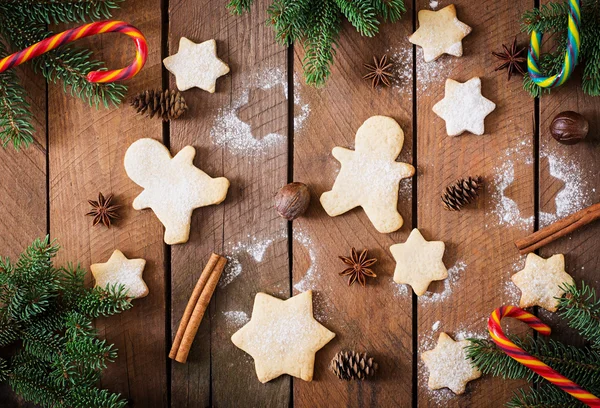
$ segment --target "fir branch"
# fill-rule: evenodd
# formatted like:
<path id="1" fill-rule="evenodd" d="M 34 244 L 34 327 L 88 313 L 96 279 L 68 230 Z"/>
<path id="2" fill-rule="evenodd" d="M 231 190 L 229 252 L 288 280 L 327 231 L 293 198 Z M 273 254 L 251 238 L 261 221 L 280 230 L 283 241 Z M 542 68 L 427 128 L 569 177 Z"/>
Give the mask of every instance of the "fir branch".
<path id="1" fill-rule="evenodd" d="M 376 13 L 371 1 L 372 0 L 334 0 L 343 14 L 357 30 L 362 36 L 373 37 L 378 31 L 379 22 L 376 17 Z"/>
<path id="2" fill-rule="evenodd" d="M 21 13 L 27 20 L 47 24 L 55 24 L 73 22 L 85 22 L 111 18 L 113 10 L 118 8 L 120 3 L 125 0 L 4 0 L 5 4 Z"/>
<path id="3" fill-rule="evenodd" d="M 103 316 L 109 316 L 132 308 L 131 299 L 127 294 L 127 291 L 123 285 L 113 285 L 109 285 L 105 288 L 96 287 L 89 291 L 78 300 L 77 308 L 81 313 L 92 318 Z"/>
<path id="4" fill-rule="evenodd" d="M 253 0 L 230 0 L 230 1 L 227 6 L 228 10 L 229 9 L 232 14 L 241 15 L 244 11 L 249 11 L 251 6 L 253 2 Z"/>
<path id="5" fill-rule="evenodd" d="M 106 390 L 103 390 L 92 387 L 81 387 L 73 390 L 69 396 L 69 406 L 76 408 L 123 408 L 127 405 L 127 401 L 121 398 L 120 394 L 110 393 Z"/>
<path id="6" fill-rule="evenodd" d="M 117 351 L 112 344 L 107 344 L 105 340 L 100 341 L 96 338 L 85 337 L 76 341 L 67 342 L 64 349 L 68 359 L 72 361 L 76 361 L 80 364 L 88 367 L 94 370 L 100 370 L 106 368 L 106 362 L 113 362 L 117 356 Z"/>
<path id="7" fill-rule="evenodd" d="M 323 86 L 331 73 L 330 66 L 333 62 L 335 51 L 333 47 L 337 44 L 341 23 L 339 13 L 332 2 L 332 0 L 322 0 L 312 4 L 311 20 L 309 22 L 309 27 L 304 44 L 305 55 L 303 59 L 303 65 L 304 73 L 307 84 L 315 86 Z"/>
<path id="8" fill-rule="evenodd" d="M 580 402 L 567 393 L 564 392 L 558 388 L 548 384 L 541 384 L 537 389 L 529 387 L 527 391 L 521 389 L 516 392 L 514 397 L 507 403 L 507 407 L 514 408 L 582 408 L 587 406 Z"/>
<path id="9" fill-rule="evenodd" d="M 522 31 L 526 32 L 530 35 L 533 30 L 544 33 L 565 31 L 567 28 L 568 16 L 570 9 L 568 2 L 562 3 L 551 3 L 545 4 L 524 13 L 521 19 L 522 23 Z"/>
<path id="10" fill-rule="evenodd" d="M 6 147 L 10 142 L 17 151 L 22 146 L 28 147 L 33 141 L 33 134 L 32 115 L 29 104 L 26 100 L 26 93 L 14 71 L 10 70 L 0 74 L 0 143 Z M 9 54 L 0 40 L 0 58 Z"/>
<path id="11" fill-rule="evenodd" d="M 395 22 L 401 19 L 402 15 L 406 12 L 406 8 L 403 0 L 372 0 L 372 4 L 376 11 L 378 15 L 382 17 L 383 21 Z"/>
<path id="12" fill-rule="evenodd" d="M 307 24 L 308 20 L 306 17 L 310 10 L 310 0 L 274 0 L 267 10 L 269 17 L 267 24 L 273 27 L 275 31 L 275 37 L 278 42 L 283 45 L 289 45 L 295 41 L 300 40 L 308 28 Z"/>
<path id="13" fill-rule="evenodd" d="M 593 347 L 600 348 L 600 300 L 597 296 L 595 290 L 582 281 L 579 288 L 575 285 L 564 285 L 563 288 L 566 292 L 565 296 L 559 299 L 558 312 L 561 317 L 567 320 L 569 326 L 575 329 L 585 338 L 592 343 Z M 600 375 L 598 379 L 600 384 Z"/>

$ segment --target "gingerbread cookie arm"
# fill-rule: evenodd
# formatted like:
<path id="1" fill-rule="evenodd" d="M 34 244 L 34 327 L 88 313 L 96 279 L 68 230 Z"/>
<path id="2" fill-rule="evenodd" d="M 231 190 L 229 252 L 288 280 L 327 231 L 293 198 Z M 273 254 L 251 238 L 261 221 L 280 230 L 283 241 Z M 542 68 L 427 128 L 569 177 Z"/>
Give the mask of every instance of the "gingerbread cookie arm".
<path id="1" fill-rule="evenodd" d="M 354 151 L 345 148 L 339 147 L 334 147 L 332 150 L 332 154 L 339 162 L 343 164 L 346 162 L 350 161 L 355 153 Z"/>
<path id="2" fill-rule="evenodd" d="M 196 153 L 196 151 L 194 147 L 190 146 L 186 146 L 181 150 L 179 151 L 173 159 L 172 159 L 174 163 L 187 164 L 188 164 L 193 167 L 193 161 L 195 157 Z"/>
<path id="3" fill-rule="evenodd" d="M 150 207 L 152 202 L 151 195 L 148 191 L 149 190 L 144 190 L 135 198 L 132 205 L 135 210 L 140 210 L 145 209 Z"/>

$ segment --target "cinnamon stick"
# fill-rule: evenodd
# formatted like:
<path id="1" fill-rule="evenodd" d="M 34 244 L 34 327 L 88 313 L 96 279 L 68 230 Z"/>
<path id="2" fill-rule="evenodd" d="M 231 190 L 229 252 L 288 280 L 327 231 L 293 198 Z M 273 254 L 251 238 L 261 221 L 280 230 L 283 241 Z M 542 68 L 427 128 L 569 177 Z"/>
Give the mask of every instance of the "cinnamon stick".
<path id="1" fill-rule="evenodd" d="M 186 307 L 176 334 L 168 358 L 175 359 L 186 329 L 189 323 L 196 305 L 210 277 L 219 261 L 222 257 L 214 253 L 212 253 L 207 264 L 203 270 L 199 278 Z"/>
<path id="2" fill-rule="evenodd" d="M 206 283 L 196 303 L 186 328 L 184 332 L 176 355 L 175 360 L 181 363 L 185 363 L 187 359 L 190 349 L 208 305 L 217 286 L 217 284 L 227 262 L 227 259 L 219 256 L 217 263 L 210 274 Z"/>
<path id="3" fill-rule="evenodd" d="M 524 238 L 515 241 L 515 244 L 521 254 L 527 254 L 564 236 L 569 234 L 577 229 L 590 223 L 600 218 L 600 203 L 595 204 L 566 217 Z"/>

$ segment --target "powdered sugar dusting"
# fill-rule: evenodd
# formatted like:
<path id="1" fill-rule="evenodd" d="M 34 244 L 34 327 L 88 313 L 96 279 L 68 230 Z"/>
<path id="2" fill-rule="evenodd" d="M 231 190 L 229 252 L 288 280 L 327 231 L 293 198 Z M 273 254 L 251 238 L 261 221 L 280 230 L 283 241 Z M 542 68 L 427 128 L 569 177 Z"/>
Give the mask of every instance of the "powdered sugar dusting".
<path id="1" fill-rule="evenodd" d="M 497 217 L 497 219 L 500 225 L 509 225 L 519 226 L 524 229 L 533 227 L 534 217 L 523 217 L 517 203 L 506 195 L 506 191 L 515 181 L 515 172 L 513 160 L 506 160 L 499 167 L 494 170 L 494 185 L 492 189 L 492 199 L 497 203 L 491 212 Z"/>
<path id="2" fill-rule="evenodd" d="M 433 10 L 435 10 L 439 5 L 439 1 L 435 0 L 431 0 L 429 4 L 429 7 Z"/>
<path id="3" fill-rule="evenodd" d="M 435 322 L 434 322 L 431 328 L 431 329 L 433 332 L 437 331 L 440 325 L 440 321 L 439 320 Z"/>
<path id="4" fill-rule="evenodd" d="M 224 288 L 232 282 L 242 273 L 243 269 L 240 259 L 247 254 L 257 263 L 262 262 L 267 249 L 274 242 L 274 238 L 261 239 L 248 235 L 247 240 L 234 243 L 227 243 L 225 250 L 225 257 L 229 260 L 224 270 L 221 278 L 219 282 L 219 287 Z"/>
<path id="5" fill-rule="evenodd" d="M 456 284 L 459 279 L 460 275 L 466 270 L 467 266 L 465 262 L 461 261 L 457 261 L 448 271 L 448 278 L 443 281 L 443 290 L 440 292 L 427 292 L 423 295 L 418 298 L 420 304 L 426 304 L 439 302 L 444 300 L 449 297 L 452 292 L 452 287 Z"/>
<path id="6" fill-rule="evenodd" d="M 243 121 L 239 116 L 240 109 L 249 103 L 250 90 L 266 90 L 278 88 L 286 99 L 288 95 L 287 88 L 287 78 L 284 72 L 279 68 L 269 69 L 245 79 L 243 83 L 244 89 L 237 98 L 232 101 L 231 105 L 220 109 L 210 132 L 210 136 L 216 145 L 226 148 L 235 154 L 243 154 L 247 156 L 256 156 L 265 153 L 269 148 L 286 140 L 286 136 L 279 133 L 270 133 L 258 140 L 252 133 L 251 125 Z M 310 111 L 308 104 L 302 104 L 299 93 L 295 91 L 294 103 L 299 106 L 298 112 L 294 118 L 294 127 L 300 130 Z M 297 80 L 294 78 L 295 90 Z"/>
<path id="7" fill-rule="evenodd" d="M 226 255 L 227 263 L 220 278 L 218 286 L 221 288 L 225 287 L 235 280 L 242 272 L 242 266 L 239 260 L 230 255 Z"/>
<path id="8" fill-rule="evenodd" d="M 581 168 L 575 161 L 567 159 L 543 152 L 541 158 L 547 158 L 549 166 L 549 172 L 551 176 L 563 182 L 564 186 L 556 195 L 554 200 L 556 209 L 555 213 L 540 212 L 540 223 L 542 227 L 552 223 L 559 219 L 578 211 L 591 204 L 591 198 L 585 182 L 585 178 Z"/>
<path id="9" fill-rule="evenodd" d="M 243 311 L 227 311 L 223 313 L 227 324 L 230 329 L 236 330 L 245 324 L 250 320 L 248 314 Z"/>
<path id="10" fill-rule="evenodd" d="M 423 95 L 429 95 L 433 84 L 443 84 L 450 73 L 450 69 L 452 62 L 451 57 L 444 55 L 434 61 L 428 62 L 424 61 L 423 51 L 421 47 L 417 47 L 417 57 L 416 55 L 417 65 L 416 74 L 417 88 L 418 92 Z M 438 88 L 442 91 L 444 89 L 443 85 Z"/>
<path id="11" fill-rule="evenodd" d="M 404 94 L 408 101 L 412 100 L 412 89 L 413 67 L 413 62 L 412 47 L 409 47 L 404 44 L 394 48 L 391 47 L 386 50 L 386 54 L 390 56 L 389 62 L 393 64 L 392 71 L 394 75 L 391 79 L 391 83 L 393 88 L 400 93 Z"/>
<path id="12" fill-rule="evenodd" d="M 303 292 L 307 290 L 316 289 L 316 284 L 318 268 L 316 260 L 316 253 L 314 249 L 314 246 L 310 237 L 303 232 L 297 229 L 295 229 L 293 233 L 294 239 L 299 243 L 304 246 L 308 253 L 310 260 L 310 265 L 303 278 L 294 285 L 295 289 L 301 292 Z"/>

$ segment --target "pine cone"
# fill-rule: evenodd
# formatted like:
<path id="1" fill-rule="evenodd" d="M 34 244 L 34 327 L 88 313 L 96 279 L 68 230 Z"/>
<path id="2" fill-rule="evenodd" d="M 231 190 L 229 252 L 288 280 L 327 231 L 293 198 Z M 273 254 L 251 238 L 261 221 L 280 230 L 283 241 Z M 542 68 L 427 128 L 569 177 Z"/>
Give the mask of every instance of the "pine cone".
<path id="1" fill-rule="evenodd" d="M 147 90 L 132 98 L 130 105 L 137 109 L 137 113 L 145 114 L 152 119 L 155 115 L 161 117 L 163 121 L 168 121 L 172 119 L 176 119 L 183 115 L 187 110 L 187 106 L 185 100 L 179 91 L 171 90 L 160 91 L 152 90 Z"/>
<path id="2" fill-rule="evenodd" d="M 461 207 L 473 202 L 478 196 L 478 191 L 483 187 L 483 178 L 479 176 L 474 177 L 462 178 L 447 187 L 441 197 L 445 209 L 452 211 L 460 211 Z"/>
<path id="3" fill-rule="evenodd" d="M 373 375 L 379 366 L 375 363 L 372 357 L 367 357 L 367 353 L 358 353 L 354 351 L 340 351 L 335 355 L 330 364 L 330 368 L 336 375 L 340 379 L 348 381 L 357 379 L 362 380 Z"/>

